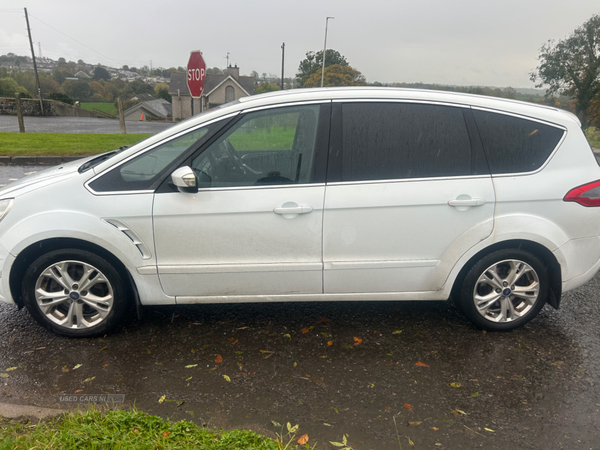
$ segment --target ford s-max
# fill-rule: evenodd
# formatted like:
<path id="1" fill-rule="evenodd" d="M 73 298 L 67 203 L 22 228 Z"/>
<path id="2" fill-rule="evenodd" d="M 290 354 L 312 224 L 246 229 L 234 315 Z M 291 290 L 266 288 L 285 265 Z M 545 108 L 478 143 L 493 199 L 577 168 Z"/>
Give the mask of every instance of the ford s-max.
<path id="1" fill-rule="evenodd" d="M 107 333 L 132 305 L 171 305 L 232 302 L 453 300 L 470 321 L 487 330 L 509 330 L 531 321 L 547 303 L 558 309 L 561 293 L 578 287 L 594 276 L 600 265 L 600 168 L 575 116 L 560 109 L 508 100 L 445 92 L 381 88 L 332 88 L 288 91 L 245 98 L 186 120 L 129 148 L 65 164 L 24 178 L 0 190 L 0 301 L 25 306 L 43 327 L 65 336 L 89 336 Z"/>

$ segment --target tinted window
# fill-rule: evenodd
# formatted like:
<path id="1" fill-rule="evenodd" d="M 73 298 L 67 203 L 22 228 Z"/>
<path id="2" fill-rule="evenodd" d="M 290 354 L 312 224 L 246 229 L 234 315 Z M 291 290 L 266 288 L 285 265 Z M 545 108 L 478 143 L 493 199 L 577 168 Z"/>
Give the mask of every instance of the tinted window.
<path id="1" fill-rule="evenodd" d="M 200 128 L 177 138 L 168 141 L 111 170 L 91 183 L 90 187 L 97 192 L 148 190 L 160 178 L 166 168 L 192 147 L 197 148 L 205 139 L 211 130 L 221 125 L 215 124 Z"/>
<path id="2" fill-rule="evenodd" d="M 530 120 L 492 112 L 473 110 L 473 114 L 477 125 L 492 174 L 523 172 L 533 171 L 541 167 L 557 145 L 562 137 L 564 131 L 555 127 Z"/>
<path id="3" fill-rule="evenodd" d="M 218 187 L 308 183 L 311 179 L 320 106 L 315 104 L 304 106 L 278 108 L 270 110 L 248 113 L 191 162 L 199 182 L 199 187 Z"/>
<path id="4" fill-rule="evenodd" d="M 349 103 L 342 106 L 342 141 L 343 147 L 342 170 L 342 181 L 349 181 L 411 178 L 466 175 L 471 173 L 471 150 L 469 137 L 461 109 L 452 107 L 404 103 Z"/>

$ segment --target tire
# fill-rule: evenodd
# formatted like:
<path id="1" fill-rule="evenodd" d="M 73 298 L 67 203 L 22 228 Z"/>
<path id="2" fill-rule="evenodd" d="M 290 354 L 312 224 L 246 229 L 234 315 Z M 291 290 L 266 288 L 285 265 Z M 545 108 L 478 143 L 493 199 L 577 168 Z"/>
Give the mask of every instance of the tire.
<path id="1" fill-rule="evenodd" d="M 111 264 L 99 256 L 88 251 L 76 249 L 62 249 L 48 252 L 37 259 L 28 267 L 23 278 L 22 287 L 23 300 L 28 310 L 39 324 L 58 335 L 73 337 L 91 337 L 105 334 L 115 327 L 123 317 L 128 307 L 126 288 L 120 275 Z"/>
<path id="2" fill-rule="evenodd" d="M 492 331 L 502 331 L 514 329 L 524 325 L 535 317 L 543 307 L 548 297 L 549 291 L 549 275 L 545 264 L 536 256 L 526 251 L 518 249 L 504 249 L 492 253 L 482 258 L 471 267 L 464 279 L 457 302 L 459 308 L 470 321 L 480 328 Z"/>

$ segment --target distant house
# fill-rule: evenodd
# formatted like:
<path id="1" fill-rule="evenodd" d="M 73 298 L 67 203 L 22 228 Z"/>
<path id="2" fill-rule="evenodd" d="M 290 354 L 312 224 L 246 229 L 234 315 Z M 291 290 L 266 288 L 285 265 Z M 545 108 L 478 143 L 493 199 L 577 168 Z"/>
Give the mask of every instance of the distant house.
<path id="1" fill-rule="evenodd" d="M 188 118 L 198 113 L 238 99 L 242 97 L 249 96 L 254 94 L 254 78 L 247 76 L 240 76 L 238 66 L 229 66 L 227 69 L 227 74 L 207 74 L 204 83 L 202 95 L 200 99 L 192 99 L 189 92 L 185 73 L 172 73 L 168 92 L 172 96 L 173 114 L 173 119 L 175 120 Z"/>
<path id="2" fill-rule="evenodd" d="M 125 111 L 124 116 L 125 120 L 131 121 L 148 120 L 164 120 L 172 118 L 172 104 L 163 99 L 156 99 L 154 100 L 146 101 L 138 103 Z"/>
<path id="3" fill-rule="evenodd" d="M 74 77 L 79 78 L 91 78 L 88 74 L 82 71 L 78 71 L 78 72 L 74 74 Z"/>
<path id="4" fill-rule="evenodd" d="M 144 102 L 154 100 L 156 99 L 150 94 L 146 93 L 142 93 L 140 94 L 135 95 L 137 96 L 132 97 L 132 100 L 136 100 L 140 102 Z"/>

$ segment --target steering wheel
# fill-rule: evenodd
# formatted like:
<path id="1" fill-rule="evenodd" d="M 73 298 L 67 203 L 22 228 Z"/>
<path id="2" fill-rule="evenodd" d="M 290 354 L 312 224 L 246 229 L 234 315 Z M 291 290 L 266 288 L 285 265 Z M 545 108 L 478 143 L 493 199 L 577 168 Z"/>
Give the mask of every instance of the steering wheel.
<path id="1" fill-rule="evenodd" d="M 226 152 L 235 164 L 236 167 L 240 167 L 239 168 L 245 176 L 246 174 L 246 170 L 247 166 L 243 163 L 236 153 L 235 149 L 233 147 L 227 138 L 223 142 L 224 147 Z"/>

